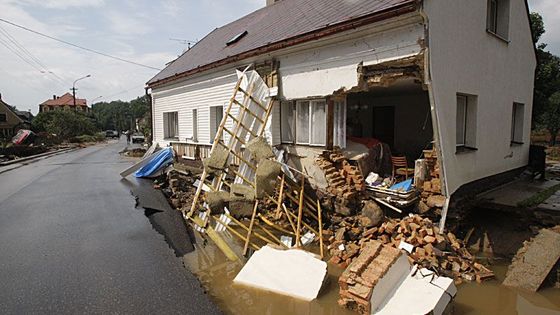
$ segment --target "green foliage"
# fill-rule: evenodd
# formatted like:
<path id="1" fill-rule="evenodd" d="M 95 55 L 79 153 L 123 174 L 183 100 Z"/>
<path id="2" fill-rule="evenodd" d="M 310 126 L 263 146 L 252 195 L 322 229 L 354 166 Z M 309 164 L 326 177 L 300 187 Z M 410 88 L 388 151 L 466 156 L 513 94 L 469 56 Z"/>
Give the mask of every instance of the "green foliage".
<path id="1" fill-rule="evenodd" d="M 69 139 L 69 142 L 74 143 L 78 143 L 97 142 L 104 141 L 105 139 L 105 135 L 103 132 L 99 132 L 92 135 L 80 135 Z"/>
<path id="2" fill-rule="evenodd" d="M 62 139 L 66 140 L 81 135 L 92 135 L 98 130 L 95 125 L 93 118 L 83 113 L 70 110 L 54 110 L 56 111 L 51 111 L 39 113 L 32 121 L 32 129 L 36 132 L 44 132 L 55 135 Z"/>
<path id="3" fill-rule="evenodd" d="M 135 99 L 129 102 L 120 101 L 104 102 L 97 103 L 92 105 L 92 110 L 97 121 L 98 127 L 102 130 L 115 130 L 119 131 L 134 130 L 136 129 L 136 120 L 141 120 L 139 128 L 144 133 L 145 126 L 142 125 L 142 120 L 146 120 L 143 118 L 150 115 L 150 105 L 147 97 L 143 96 Z M 150 129 L 151 125 L 147 127 Z"/>
<path id="4" fill-rule="evenodd" d="M 540 129 L 546 129 L 551 133 L 553 140 L 558 131 L 556 126 L 558 122 L 554 120 L 558 115 L 557 110 L 555 105 L 550 103 L 554 94 L 560 91 L 560 58 L 545 50 L 546 44 L 541 43 L 537 47 L 537 59 L 538 63 L 535 75 L 533 114 L 532 118 L 533 122 L 533 128 Z M 545 28 L 541 15 L 534 12 L 531 15 L 531 25 L 534 44 L 537 44 L 540 39 L 545 32 Z"/>
<path id="5" fill-rule="evenodd" d="M 537 44 L 540 39 L 545 32 L 545 28 L 542 16 L 538 13 L 533 11 L 530 15 L 530 24 L 532 32 L 532 36 L 534 44 Z"/>
<path id="6" fill-rule="evenodd" d="M 541 117 L 541 122 L 544 127 L 548 130 L 551 136 L 551 145 L 555 146 L 557 136 L 560 129 L 560 91 L 550 96 L 547 101 L 545 110 Z"/>

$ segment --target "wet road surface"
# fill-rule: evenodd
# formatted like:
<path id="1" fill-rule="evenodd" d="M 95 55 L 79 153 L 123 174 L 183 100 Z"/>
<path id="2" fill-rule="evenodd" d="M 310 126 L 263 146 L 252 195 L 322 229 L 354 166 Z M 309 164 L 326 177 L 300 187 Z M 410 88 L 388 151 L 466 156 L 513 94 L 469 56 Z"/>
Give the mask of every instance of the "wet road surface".
<path id="1" fill-rule="evenodd" d="M 204 293 L 197 279 L 183 267 L 181 258 L 177 258 L 162 236 L 153 230 L 142 209 L 135 209 L 135 200 L 130 191 L 136 180 L 121 181 L 118 173 L 132 163 L 131 159 L 120 157 L 117 153 L 126 146 L 126 141 L 103 144 L 48 158 L 0 174 L 0 314 L 61 313 L 175 314 L 214 314 L 220 312 Z"/>

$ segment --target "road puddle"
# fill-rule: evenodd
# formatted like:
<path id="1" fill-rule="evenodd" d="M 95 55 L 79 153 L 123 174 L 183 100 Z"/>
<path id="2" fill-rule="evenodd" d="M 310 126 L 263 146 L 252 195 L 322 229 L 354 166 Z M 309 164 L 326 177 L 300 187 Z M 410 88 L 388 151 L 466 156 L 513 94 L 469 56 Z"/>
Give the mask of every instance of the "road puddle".
<path id="1" fill-rule="evenodd" d="M 202 240 L 198 239 L 195 251 L 183 257 L 185 265 L 198 277 L 210 296 L 226 314 L 262 314 L 273 315 L 296 314 L 339 314 L 344 315 L 357 314 L 338 306 L 338 277 L 342 271 L 338 267 L 330 265 L 327 285 L 316 300 L 309 302 L 302 301 L 272 293 L 233 284 L 233 280 L 242 267 L 241 262 L 229 262 L 216 246 L 210 242 L 206 243 Z M 454 303 L 454 315 L 495 314 L 521 314 L 525 315 L 544 314 L 560 314 L 560 289 L 549 288 L 543 289 L 536 293 L 526 293 L 504 287 L 500 285 L 505 276 L 507 266 L 504 263 L 492 266 L 497 278 L 482 284 L 472 283 L 463 283 L 458 286 L 459 291 Z"/>

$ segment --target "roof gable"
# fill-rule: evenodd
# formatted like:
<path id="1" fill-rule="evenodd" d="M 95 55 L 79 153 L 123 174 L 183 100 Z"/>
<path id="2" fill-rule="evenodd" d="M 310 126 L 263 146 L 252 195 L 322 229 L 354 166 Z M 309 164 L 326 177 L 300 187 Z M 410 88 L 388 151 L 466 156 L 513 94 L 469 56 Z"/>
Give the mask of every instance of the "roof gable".
<path id="1" fill-rule="evenodd" d="M 12 116 L 16 119 L 21 122 L 23 122 L 23 119 L 17 115 L 11 107 L 6 103 L 0 99 L 0 107 L 4 107 L 5 108 L 7 113 L 11 116 Z"/>
<path id="2" fill-rule="evenodd" d="M 194 46 L 169 65 L 148 82 L 149 85 L 168 79 L 235 56 L 277 43 L 332 27 L 342 23 L 394 10 L 407 5 L 416 4 L 419 0 L 281 0 L 273 4 L 260 9 L 236 21 L 214 30 Z"/>
<path id="3" fill-rule="evenodd" d="M 55 99 L 50 99 L 42 103 L 41 105 L 58 106 L 73 106 L 74 104 L 73 98 L 72 94 L 68 93 L 65 93 L 65 94 Z M 87 106 L 86 100 L 82 99 L 76 98 L 76 106 Z"/>

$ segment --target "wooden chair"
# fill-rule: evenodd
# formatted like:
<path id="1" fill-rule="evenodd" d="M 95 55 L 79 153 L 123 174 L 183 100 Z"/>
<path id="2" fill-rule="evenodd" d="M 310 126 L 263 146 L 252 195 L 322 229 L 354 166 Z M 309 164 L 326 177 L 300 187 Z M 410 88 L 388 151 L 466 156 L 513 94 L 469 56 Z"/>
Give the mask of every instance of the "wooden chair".
<path id="1" fill-rule="evenodd" d="M 393 174 L 393 178 L 396 176 L 405 176 L 405 180 L 407 180 L 409 175 L 414 175 L 414 169 L 412 168 L 408 168 L 408 165 L 407 160 L 405 156 L 392 156 L 391 158 L 393 167 L 392 168 Z"/>

